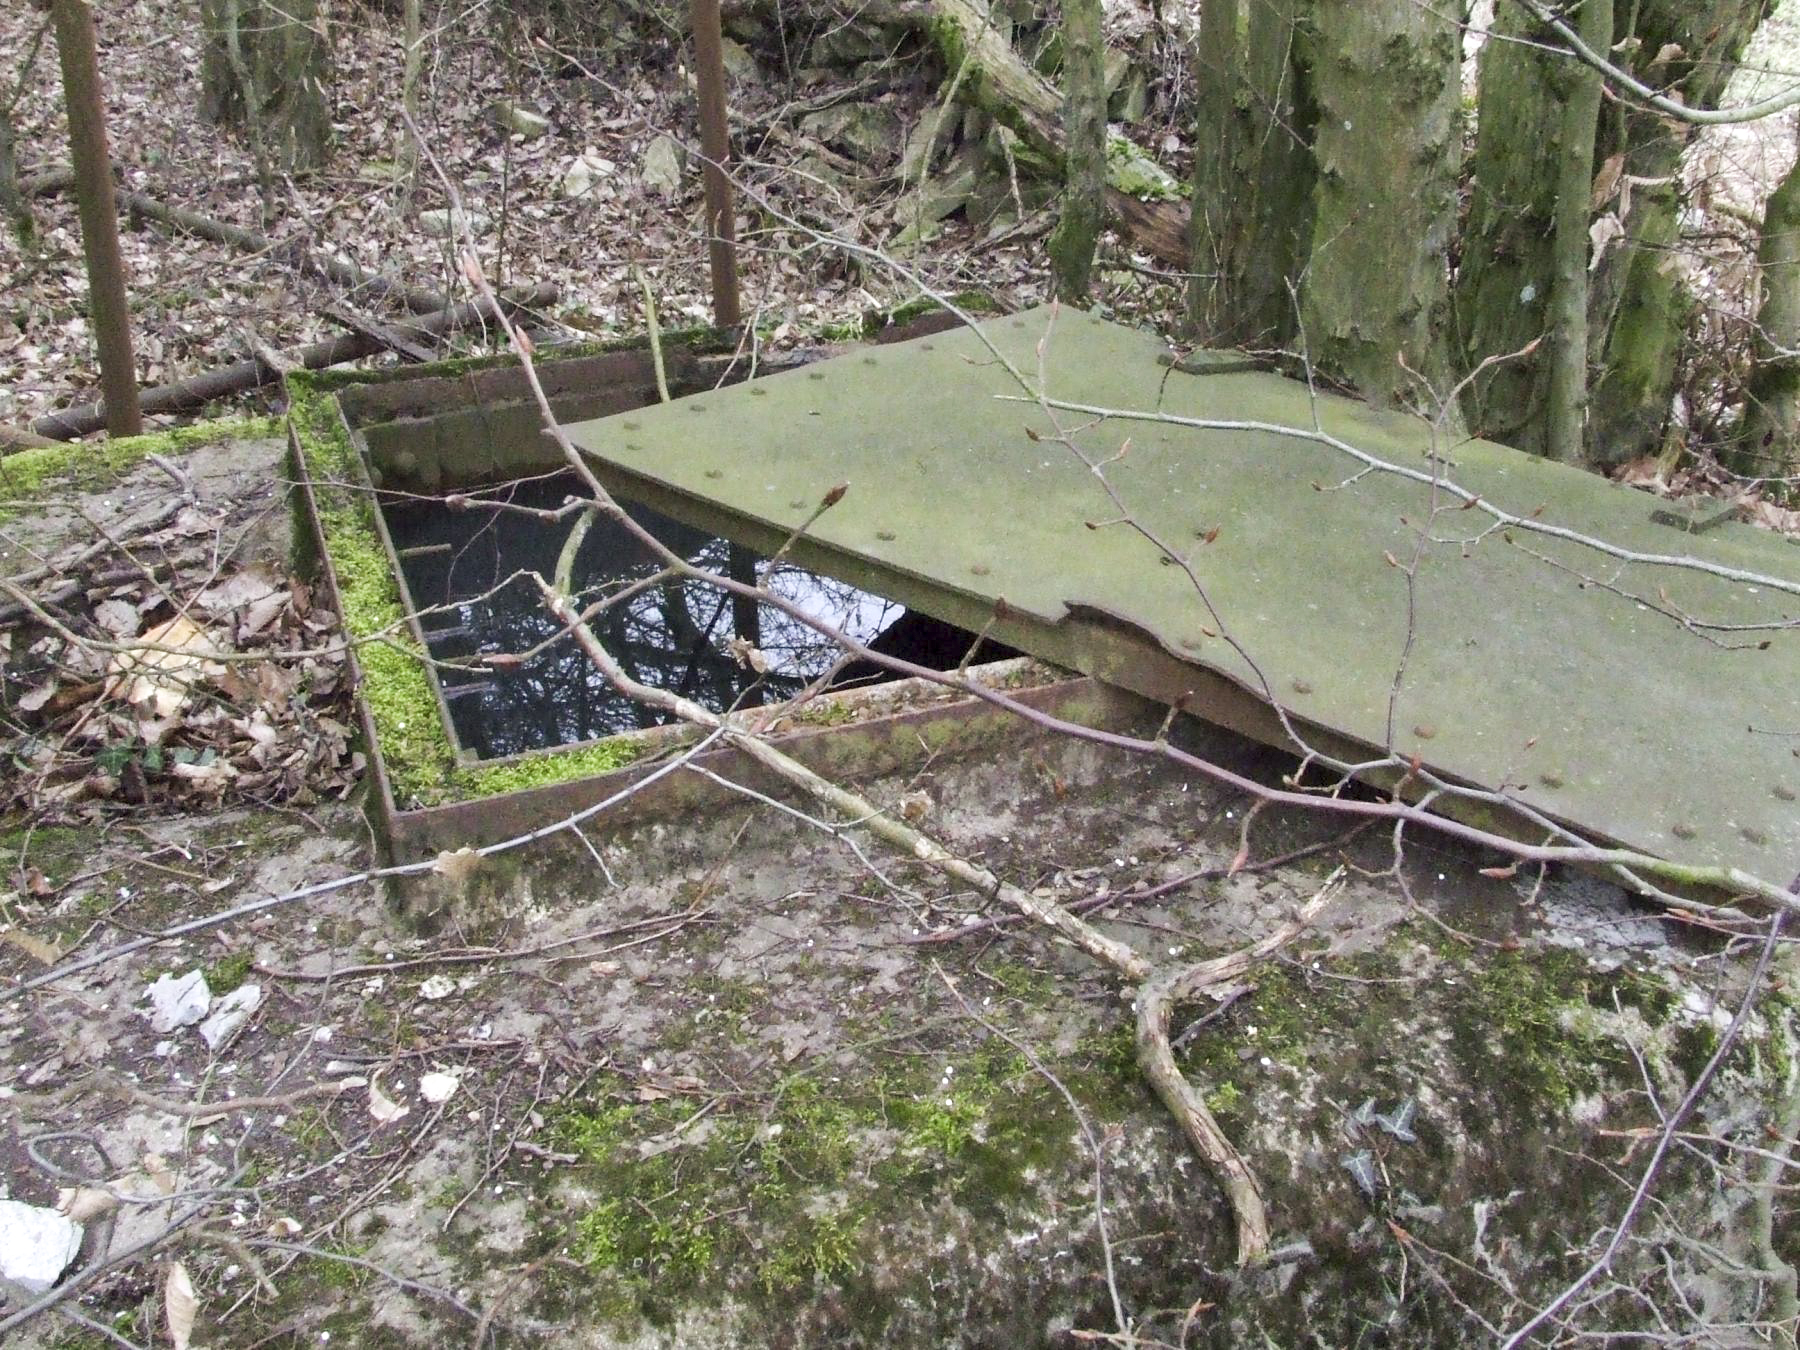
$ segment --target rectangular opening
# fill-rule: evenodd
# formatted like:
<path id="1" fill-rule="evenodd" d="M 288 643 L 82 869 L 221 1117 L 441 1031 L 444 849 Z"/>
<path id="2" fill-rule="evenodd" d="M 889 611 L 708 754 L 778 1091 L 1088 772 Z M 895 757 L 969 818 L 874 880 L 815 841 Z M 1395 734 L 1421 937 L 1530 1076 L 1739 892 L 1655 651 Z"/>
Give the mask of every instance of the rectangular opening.
<path id="1" fill-rule="evenodd" d="M 384 494 L 384 518 L 460 749 L 488 760 L 666 725 L 673 715 L 620 694 L 596 669 L 548 612 L 532 574 L 552 578 L 575 516 L 553 514 L 569 499 L 586 495 L 579 477 L 566 471 L 438 496 Z M 772 605 L 732 596 L 716 586 L 664 576 L 660 562 L 620 524 L 600 518 L 588 529 L 570 575 L 583 606 L 609 602 L 591 621 L 596 634 L 631 676 L 652 687 L 673 691 L 717 712 L 791 699 L 821 679 L 834 689 L 879 682 L 890 674 L 874 662 L 850 660 L 835 641 Z M 846 583 L 782 561 L 775 564 L 726 538 L 710 536 L 639 504 L 624 503 L 635 521 L 692 564 L 741 582 L 759 583 L 812 617 L 877 651 L 935 669 L 951 669 L 967 656 L 977 636 Z M 1016 655 L 1010 648 L 983 642 L 975 657 L 988 662 Z M 497 653 L 525 659 L 496 668 L 482 659 Z"/>

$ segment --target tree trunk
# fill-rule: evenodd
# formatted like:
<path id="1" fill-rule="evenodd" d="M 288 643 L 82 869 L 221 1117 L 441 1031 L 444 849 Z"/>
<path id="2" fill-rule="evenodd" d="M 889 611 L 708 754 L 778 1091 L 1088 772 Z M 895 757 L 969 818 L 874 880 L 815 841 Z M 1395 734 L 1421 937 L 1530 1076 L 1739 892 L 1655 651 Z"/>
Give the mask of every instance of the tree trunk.
<path id="1" fill-rule="evenodd" d="M 113 437 L 136 435 L 142 431 L 124 266 L 119 243 L 110 153 L 106 131 L 93 16 L 86 0 L 53 0 L 52 9 L 68 121 L 74 180 L 88 280 L 88 316 L 98 351 L 101 381 L 108 411 L 103 423 Z"/>
<path id="2" fill-rule="evenodd" d="M 1587 286 L 1589 416 L 1586 455 L 1592 462 L 1613 463 L 1657 448 L 1672 399 L 1677 355 L 1690 306 L 1678 275 L 1665 265 L 1678 229 L 1680 204 L 1675 184 L 1687 128 L 1623 102 L 1609 102 L 1599 124 L 1583 210 L 1621 216 L 1622 232 L 1590 270 Z M 1455 290 L 1458 337 L 1465 369 L 1473 370 L 1485 359 L 1519 350 L 1549 330 L 1557 201 L 1556 180 L 1542 172 L 1547 147 L 1558 145 L 1562 131 L 1562 94 L 1574 57 L 1560 54 L 1560 40 L 1514 3 L 1503 3 L 1480 64 L 1480 121 L 1473 167 L 1473 188 Z M 1769 8 L 1768 0 L 1635 0 L 1622 15 L 1610 54 L 1643 81 L 1679 95 L 1690 107 L 1715 107 L 1747 40 Z M 1464 397 L 1464 415 L 1477 432 L 1536 453 L 1545 452 L 1552 349 L 1547 345 L 1530 356 L 1495 364 L 1472 382 Z"/>
<path id="3" fill-rule="evenodd" d="M 1455 292 L 1460 345 L 1465 369 L 1474 371 L 1487 357 L 1516 352 L 1543 336 L 1548 322 L 1556 198 L 1556 180 L 1542 171 L 1547 149 L 1556 145 L 1561 125 L 1555 79 L 1559 59 L 1539 45 L 1543 37 L 1518 5 L 1503 2 L 1479 62 L 1479 121 L 1473 163 L 1473 184 Z M 1533 356 L 1499 362 L 1474 377 L 1464 395 L 1464 416 L 1474 432 L 1537 453 L 1543 449 L 1546 366 Z"/>
<path id="4" fill-rule="evenodd" d="M 1668 266 L 1668 249 L 1678 238 L 1683 204 L 1677 178 L 1692 128 L 1620 101 L 1603 113 L 1597 158 L 1603 165 L 1622 155 L 1624 188 L 1629 200 L 1621 243 L 1606 251 L 1591 280 L 1589 462 L 1610 465 L 1660 451 L 1677 381 L 1680 349 L 1695 304 L 1678 271 Z M 1653 86 L 1676 90 L 1690 107 L 1716 107 L 1753 33 L 1772 7 L 1768 0 L 1637 0 L 1629 12 L 1629 60 L 1633 74 Z M 1596 209 L 1618 215 L 1626 197 L 1611 197 Z M 1667 50 L 1681 53 L 1660 63 L 1655 58 Z"/>
<path id="5" fill-rule="evenodd" d="M 1755 340 L 1756 362 L 1747 392 L 1743 431 L 1729 466 L 1739 472 L 1761 476 L 1785 476 L 1800 470 L 1800 273 L 1800 165 L 1790 169 L 1766 205 L 1758 256 L 1762 294 Z"/>
<path id="6" fill-rule="evenodd" d="M 324 160 L 329 149 L 331 57 L 328 24 L 319 0 L 200 0 L 206 40 L 202 61 L 202 113 L 213 121 L 243 131 L 259 161 L 284 170 L 316 166 Z"/>
<path id="7" fill-rule="evenodd" d="M 1359 0 L 1354 4 L 1320 4 L 1314 14 L 1310 83 L 1318 113 L 1311 155 L 1316 167 L 1309 257 L 1300 284 L 1305 353 L 1316 365 L 1379 405 L 1393 405 L 1409 394 L 1431 401 L 1407 370 L 1427 378 L 1435 390 L 1448 386 L 1448 251 L 1454 220 L 1461 155 L 1461 30 L 1455 5 L 1420 5 L 1417 0 Z"/>
<path id="8" fill-rule="evenodd" d="M 1306 0 L 1211 0 L 1203 7 L 1197 59 L 1200 93 L 1194 177 L 1193 248 L 1190 315 L 1200 341 L 1215 346 L 1262 348 L 1283 347 L 1296 332 L 1297 318 L 1288 285 L 1299 276 L 1312 234 L 1314 164 L 1310 150 L 1315 110 L 1298 49 Z"/>
<path id="9" fill-rule="evenodd" d="M 1107 118 L 1101 0 L 1063 0 L 1063 75 L 1065 90 L 1064 122 L 1066 155 L 1065 185 L 1059 223 L 1047 244 L 1058 294 L 1069 300 L 1083 300 L 1088 296 L 1090 273 L 1105 214 Z"/>
<path id="10" fill-rule="evenodd" d="M 1571 464 L 1585 459 L 1588 398 L 1588 276 L 1590 204 L 1602 85 L 1600 72 L 1570 61 L 1562 73 L 1565 87 L 1561 127 L 1555 162 L 1557 199 L 1552 248 L 1548 391 L 1544 444 L 1545 455 Z M 1605 52 L 1612 48 L 1613 0 L 1583 0 L 1578 19 L 1578 35 L 1591 50 Z"/>

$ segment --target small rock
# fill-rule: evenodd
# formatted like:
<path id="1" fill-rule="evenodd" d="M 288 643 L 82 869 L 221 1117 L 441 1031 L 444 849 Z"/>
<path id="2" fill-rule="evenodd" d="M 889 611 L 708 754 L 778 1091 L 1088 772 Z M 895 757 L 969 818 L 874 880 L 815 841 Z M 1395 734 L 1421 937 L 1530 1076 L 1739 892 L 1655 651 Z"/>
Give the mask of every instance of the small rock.
<path id="1" fill-rule="evenodd" d="M 488 113 L 495 123 L 503 128 L 528 138 L 537 138 L 546 134 L 550 127 L 549 119 L 536 111 L 518 104 L 503 100 L 490 106 Z"/>
<path id="2" fill-rule="evenodd" d="M 655 191 L 667 194 L 679 192 L 683 181 L 683 150 L 674 137 L 662 133 L 652 141 L 644 153 L 640 174 L 645 185 Z"/>
<path id="3" fill-rule="evenodd" d="M 475 236 L 483 235 L 491 229 L 493 223 L 489 217 L 479 212 L 460 212 L 447 209 L 431 209 L 420 212 L 419 219 L 420 228 L 427 234 L 446 239 L 461 237 L 465 230 Z"/>
<path id="4" fill-rule="evenodd" d="M 617 170 L 617 164 L 599 155 L 597 151 L 590 147 L 566 166 L 561 177 L 561 189 L 564 196 L 577 199 L 589 196 L 600 179 L 610 176 Z"/>
<path id="5" fill-rule="evenodd" d="M 42 1294 L 53 1286 L 80 1249 L 83 1233 L 83 1226 L 54 1210 L 9 1200 L 0 1200 L 0 1275 L 32 1295 Z"/>
<path id="6" fill-rule="evenodd" d="M 216 1050 L 233 1036 L 249 1019 L 263 1001 L 263 992 L 259 984 L 245 983 L 218 999 L 211 1013 L 200 1025 L 200 1033 L 209 1048 Z"/>
<path id="7" fill-rule="evenodd" d="M 723 38 L 721 44 L 724 70 L 731 79 L 738 82 L 755 82 L 759 77 L 759 71 L 754 57 L 743 44 L 730 38 Z"/>
<path id="8" fill-rule="evenodd" d="M 211 1005 L 212 998 L 203 973 L 197 968 L 182 976 L 162 975 L 146 992 L 152 1006 L 148 1014 L 153 1030 L 163 1034 L 196 1023 L 205 1017 Z"/>

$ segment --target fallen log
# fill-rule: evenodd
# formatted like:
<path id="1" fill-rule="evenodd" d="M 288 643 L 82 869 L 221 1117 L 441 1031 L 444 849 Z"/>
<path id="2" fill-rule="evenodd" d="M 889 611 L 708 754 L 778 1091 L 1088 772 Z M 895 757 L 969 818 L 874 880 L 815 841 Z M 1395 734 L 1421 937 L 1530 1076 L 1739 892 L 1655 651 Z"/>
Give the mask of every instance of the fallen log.
<path id="1" fill-rule="evenodd" d="M 323 315 L 351 331 L 362 335 L 412 362 L 422 363 L 434 360 L 435 352 L 429 347 L 414 341 L 398 330 L 342 305 L 333 304 L 324 307 Z"/>
<path id="2" fill-rule="evenodd" d="M 0 456 L 21 450 L 44 447 L 56 443 L 48 439 L 23 428 L 0 424 Z"/>
<path id="3" fill-rule="evenodd" d="M 283 247 L 263 234 L 186 209 L 169 205 L 149 195 L 121 188 L 115 193 L 117 201 L 125 207 L 134 227 L 143 219 L 154 220 L 167 226 L 249 253 L 269 253 Z M 443 310 L 452 302 L 445 295 L 367 271 L 352 263 L 320 255 L 297 244 L 294 250 L 301 262 L 352 291 L 392 298 L 414 313 L 428 315 Z M 20 179 L 20 190 L 26 196 L 51 195 L 65 190 L 73 183 L 71 171 L 58 169 Z"/>
<path id="4" fill-rule="evenodd" d="M 1060 175 L 1065 154 L 1061 93 L 1026 63 L 993 24 L 978 0 L 931 0 L 925 8 L 902 8 L 892 17 L 925 31 L 937 46 L 950 72 L 968 66 L 966 75 L 956 83 L 956 97 L 972 104 L 1018 135 L 1030 150 Z M 1108 211 L 1116 226 L 1136 244 L 1163 262 L 1184 268 L 1190 263 L 1189 229 L 1190 207 L 1179 195 L 1179 182 L 1125 136 L 1109 132 L 1107 146 Z"/>
<path id="5" fill-rule="evenodd" d="M 321 369 L 370 355 L 383 349 L 384 343 L 372 337 L 354 332 L 281 354 L 282 360 L 249 359 L 181 380 L 143 390 L 139 402 L 144 413 L 170 413 L 192 409 L 218 398 L 277 381 L 281 373 L 277 367 L 288 364 L 307 369 Z M 100 430 L 105 424 L 103 404 L 94 403 L 45 415 L 33 423 L 32 432 L 56 440 L 68 440 Z M 433 336 L 496 317 L 486 300 L 454 306 L 407 322 L 402 331 Z M 507 293 L 500 298 L 509 309 L 538 308 L 555 302 L 558 292 L 554 285 L 546 284 Z"/>

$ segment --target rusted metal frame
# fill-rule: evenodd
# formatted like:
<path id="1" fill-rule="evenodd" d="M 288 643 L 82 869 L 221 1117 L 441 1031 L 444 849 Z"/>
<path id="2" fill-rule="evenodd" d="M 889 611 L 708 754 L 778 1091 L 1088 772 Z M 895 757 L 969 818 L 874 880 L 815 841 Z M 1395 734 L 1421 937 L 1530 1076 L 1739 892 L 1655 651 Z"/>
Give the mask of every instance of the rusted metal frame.
<path id="1" fill-rule="evenodd" d="M 912 708 L 837 726 L 806 726 L 772 736 L 771 743 L 816 772 L 835 777 L 868 779 L 916 768 L 929 753 L 922 739 L 938 728 L 959 736 L 965 751 L 1000 743 L 1013 747 L 1036 734 L 1013 717 L 967 695 L 922 708 Z M 387 833 L 395 858 L 422 856 L 441 849 L 513 837 L 615 794 L 648 775 L 663 761 L 659 754 L 609 772 L 472 800 L 391 812 Z M 584 828 L 603 835 L 674 815 L 714 812 L 743 800 L 740 795 L 694 772 L 663 777 Z M 1155 718 L 1155 709 L 1135 697 L 1081 676 L 1010 692 L 1018 700 L 1052 714 L 1117 729 Z M 768 795 L 789 798 L 793 791 L 735 748 L 721 747 L 697 757 L 694 765 Z M 689 728 L 662 727 L 631 735 L 661 738 L 671 749 L 694 738 Z"/>
<path id="2" fill-rule="evenodd" d="M 130 327 L 130 318 L 102 98 L 93 15 L 86 0 L 51 0 L 68 120 L 82 238 L 89 283 L 89 318 L 98 349 L 107 431 L 114 437 L 140 434 L 143 429 Z"/>

